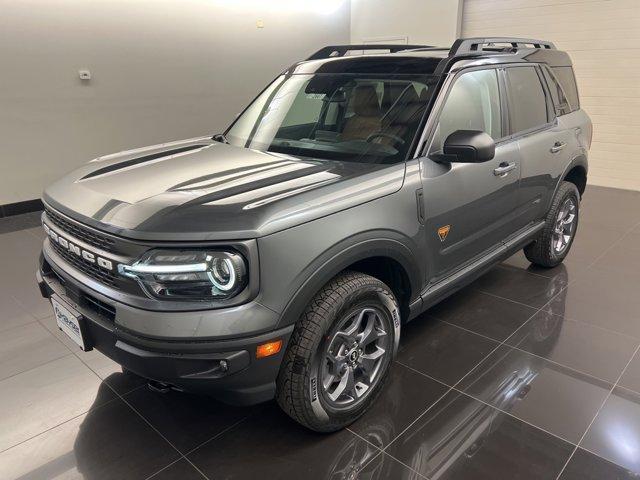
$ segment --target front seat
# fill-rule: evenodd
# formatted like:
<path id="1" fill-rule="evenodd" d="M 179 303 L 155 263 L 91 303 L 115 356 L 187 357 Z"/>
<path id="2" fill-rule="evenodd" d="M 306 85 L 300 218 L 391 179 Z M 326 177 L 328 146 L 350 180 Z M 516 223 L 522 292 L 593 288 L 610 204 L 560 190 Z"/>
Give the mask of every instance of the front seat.
<path id="1" fill-rule="evenodd" d="M 398 137 L 403 138 L 414 128 L 415 128 L 422 117 L 426 104 L 426 88 L 419 97 L 412 85 L 404 89 L 401 96 L 397 100 L 392 109 L 389 109 L 382 119 L 382 123 L 384 127 L 384 132 Z M 394 145 L 394 141 L 388 138 L 381 137 L 379 142 Z"/>
<path id="2" fill-rule="evenodd" d="M 373 86 L 367 85 L 363 85 L 355 88 L 354 93 L 353 105 L 354 115 L 346 119 L 342 134 L 342 140 L 356 140 L 360 139 L 365 140 L 372 134 L 381 131 L 381 118 L 377 92 Z"/>

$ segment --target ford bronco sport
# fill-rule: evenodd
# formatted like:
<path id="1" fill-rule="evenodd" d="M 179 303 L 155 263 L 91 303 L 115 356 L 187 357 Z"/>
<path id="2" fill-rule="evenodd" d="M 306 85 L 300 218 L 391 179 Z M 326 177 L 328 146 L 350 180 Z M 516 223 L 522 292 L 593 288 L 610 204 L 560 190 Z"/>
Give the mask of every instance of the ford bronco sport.
<path id="1" fill-rule="evenodd" d="M 591 121 L 580 106 L 570 58 L 547 41 L 507 38 L 458 39 L 450 49 L 408 45 L 329 46 L 280 74 L 222 134 L 160 145 L 97 158 L 49 187 L 43 195 L 45 239 L 37 278 L 43 295 L 51 300 L 59 326 L 85 350 L 96 348 L 161 391 L 170 388 L 208 393 L 233 404 L 252 404 L 274 398 L 291 417 L 311 429 L 330 432 L 348 425 L 366 411 L 382 389 L 398 345 L 402 325 L 521 248 L 532 263 L 546 268 L 560 264 L 570 250 L 578 224 L 580 201 L 586 185 L 588 151 L 592 133 Z"/>

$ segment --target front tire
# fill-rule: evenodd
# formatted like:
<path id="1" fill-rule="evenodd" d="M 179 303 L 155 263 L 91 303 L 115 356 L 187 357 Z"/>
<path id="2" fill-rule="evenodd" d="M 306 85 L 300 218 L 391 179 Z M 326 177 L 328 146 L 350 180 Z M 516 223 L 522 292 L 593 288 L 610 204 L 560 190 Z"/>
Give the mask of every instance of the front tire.
<path id="1" fill-rule="evenodd" d="M 281 408 L 296 421 L 317 432 L 332 432 L 348 426 L 364 413 L 379 394 L 388 374 L 393 356 L 397 348 L 400 331 L 400 318 L 398 304 L 389 287 L 376 278 L 357 272 L 346 272 L 337 276 L 321 289 L 311 301 L 294 329 L 277 381 L 277 400 Z"/>
<path id="2" fill-rule="evenodd" d="M 545 221 L 545 225 L 536 240 L 524 248 L 525 257 L 533 264 L 546 268 L 555 267 L 563 261 L 571 248 L 578 226 L 580 202 L 580 195 L 576 186 L 572 183 L 563 181 L 555 194 L 552 204 Z"/>

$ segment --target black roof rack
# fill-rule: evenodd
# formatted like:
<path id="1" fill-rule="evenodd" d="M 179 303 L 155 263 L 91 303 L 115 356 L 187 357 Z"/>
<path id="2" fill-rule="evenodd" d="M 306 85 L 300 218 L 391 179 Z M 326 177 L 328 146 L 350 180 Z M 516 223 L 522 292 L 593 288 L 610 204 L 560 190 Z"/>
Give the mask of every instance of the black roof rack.
<path id="1" fill-rule="evenodd" d="M 322 48 L 306 59 L 307 60 L 315 60 L 328 58 L 345 56 L 350 51 L 383 50 L 387 50 L 391 53 L 407 50 L 427 48 L 431 46 L 423 45 L 389 44 L 364 44 L 362 45 L 335 45 L 327 46 Z"/>
<path id="2" fill-rule="evenodd" d="M 512 48 L 556 49 L 555 45 L 551 42 L 534 39 L 507 37 L 477 37 L 475 38 L 460 38 L 455 41 L 450 50 L 449 56 L 462 55 L 460 54 L 479 52 L 483 51 L 486 45 L 490 49 L 495 48 L 495 44 L 510 44 Z"/>

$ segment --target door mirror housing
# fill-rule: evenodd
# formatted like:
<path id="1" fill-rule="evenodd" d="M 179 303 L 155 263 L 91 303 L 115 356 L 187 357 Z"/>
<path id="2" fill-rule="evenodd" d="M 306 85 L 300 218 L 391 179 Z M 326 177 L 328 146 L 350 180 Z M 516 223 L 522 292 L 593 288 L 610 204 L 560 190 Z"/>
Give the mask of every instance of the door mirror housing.
<path id="1" fill-rule="evenodd" d="M 444 142 L 443 151 L 444 155 L 448 161 L 459 163 L 479 163 L 488 161 L 494 158 L 495 154 L 495 143 L 492 137 L 483 131 L 473 130 L 457 130 L 449 135 Z"/>

